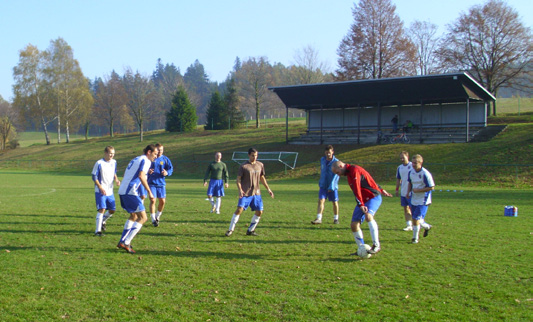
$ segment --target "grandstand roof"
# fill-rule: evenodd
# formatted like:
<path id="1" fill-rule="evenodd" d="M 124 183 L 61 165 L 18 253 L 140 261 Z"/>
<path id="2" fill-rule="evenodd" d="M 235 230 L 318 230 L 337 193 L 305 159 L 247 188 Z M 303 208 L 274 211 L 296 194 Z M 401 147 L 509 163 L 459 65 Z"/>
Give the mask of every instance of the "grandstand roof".
<path id="1" fill-rule="evenodd" d="M 287 108 L 312 109 L 327 109 L 357 107 L 411 105 L 443 103 L 451 103 L 464 102 L 468 99 L 482 101 L 494 101 L 495 97 L 483 87 L 467 73 L 454 73 L 448 74 L 376 79 L 301 85 L 274 87 L 268 88 L 279 96 Z"/>

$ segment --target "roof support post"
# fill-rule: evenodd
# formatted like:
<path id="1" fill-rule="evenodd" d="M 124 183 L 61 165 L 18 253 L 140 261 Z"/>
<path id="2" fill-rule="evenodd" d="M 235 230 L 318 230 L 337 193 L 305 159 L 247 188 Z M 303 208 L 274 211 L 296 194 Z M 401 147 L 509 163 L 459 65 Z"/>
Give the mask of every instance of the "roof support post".
<path id="1" fill-rule="evenodd" d="M 466 135 L 465 142 L 469 143 L 469 130 L 470 122 L 469 118 L 470 118 L 469 112 L 470 106 L 470 100 L 471 99 L 467 98 L 466 105 Z"/>
<path id="2" fill-rule="evenodd" d="M 357 127 L 357 144 L 360 144 L 360 135 L 361 129 L 360 131 L 361 115 L 361 106 L 362 105 L 358 104 L 358 108 Z"/>
<path id="3" fill-rule="evenodd" d="M 289 113 L 287 105 L 286 107 L 286 144 L 290 143 L 289 142 L 288 135 L 288 129 Z"/>
<path id="4" fill-rule="evenodd" d="M 418 129 L 419 131 L 419 143 L 422 143 L 422 132 L 423 114 L 423 108 L 424 104 L 422 99 L 420 102 L 420 116 Z"/>
<path id="5" fill-rule="evenodd" d="M 321 105 L 320 108 L 320 143 L 322 146 L 323 142 L 323 105 Z"/>
<path id="6" fill-rule="evenodd" d="M 378 102 L 378 107 L 377 105 L 378 109 L 378 132 L 382 131 L 381 130 L 381 123 L 382 113 L 381 104 L 382 103 Z"/>

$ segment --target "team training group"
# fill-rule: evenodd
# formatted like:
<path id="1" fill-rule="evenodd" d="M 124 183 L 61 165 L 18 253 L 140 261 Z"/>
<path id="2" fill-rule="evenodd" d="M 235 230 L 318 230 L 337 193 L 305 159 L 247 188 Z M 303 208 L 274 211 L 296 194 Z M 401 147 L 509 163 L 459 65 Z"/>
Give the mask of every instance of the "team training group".
<path id="1" fill-rule="evenodd" d="M 120 205 L 131 215 L 125 224 L 117 247 L 129 253 L 135 253 L 131 243 L 148 218 L 144 203 L 146 196 L 150 201 L 150 218 L 153 226 L 158 227 L 166 200 L 166 186 L 165 177 L 172 175 L 173 167 L 169 158 L 164 155 L 164 146 L 160 143 L 147 145 L 142 154 L 129 162 L 121 183 L 116 174 L 115 148 L 107 146 L 104 151 L 104 157 L 96 162 L 91 175 L 95 185 L 95 197 L 97 210 L 95 236 L 101 236 L 106 229 L 106 221 L 116 212 L 116 204 L 113 191 L 115 183 L 119 188 Z M 372 241 L 372 245 L 368 253 L 375 254 L 381 250 L 378 225 L 374 218 L 382 202 L 382 195 L 392 198 L 392 195 L 380 187 L 366 170 L 359 166 L 345 163 L 335 158 L 333 146 L 327 145 L 321 161 L 321 173 L 320 177 L 317 215 L 312 224 L 321 224 L 326 199 L 333 204 L 333 224 L 339 224 L 338 186 L 339 176 L 347 176 L 347 181 L 355 196 L 357 204 L 352 214 L 351 229 L 358 248 L 365 244 L 361 224 L 367 221 Z M 418 243 L 420 230 L 424 229 L 423 236 L 427 237 L 432 226 L 424 221 L 431 201 L 431 195 L 435 185 L 431 173 L 422 167 L 423 159 L 421 155 L 414 155 L 410 161 L 408 152 L 402 151 L 399 156 L 401 163 L 396 170 L 396 196 L 400 196 L 406 222 L 404 230 L 413 232 L 412 243 Z M 261 195 L 260 183 L 266 188 L 270 196 L 274 199 L 274 194 L 267 183 L 264 166 L 258 159 L 258 151 L 252 147 L 248 151 L 249 159 L 239 167 L 236 182 L 239 194 L 238 203 L 225 236 L 230 237 L 233 233 L 241 215 L 249 206 L 254 213 L 245 235 L 254 236 L 258 235 L 255 231 L 263 212 L 263 203 Z M 229 173 L 220 152 L 215 152 L 215 159 L 207 168 L 204 178 L 204 186 L 208 185 L 207 194 L 212 213 L 220 213 L 221 199 L 224 195 L 224 188 L 228 188 Z"/>

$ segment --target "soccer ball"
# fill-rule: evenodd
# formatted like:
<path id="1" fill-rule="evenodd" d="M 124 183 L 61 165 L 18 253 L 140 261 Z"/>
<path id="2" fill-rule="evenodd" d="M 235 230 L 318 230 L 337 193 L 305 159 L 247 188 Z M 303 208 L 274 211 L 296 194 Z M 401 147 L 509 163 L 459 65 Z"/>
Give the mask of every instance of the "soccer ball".
<path id="1" fill-rule="evenodd" d="M 362 258 L 365 259 L 370 258 L 371 256 L 371 254 L 367 251 L 371 249 L 371 246 L 366 244 L 364 244 L 360 246 L 359 247 L 357 250 L 357 255 Z"/>

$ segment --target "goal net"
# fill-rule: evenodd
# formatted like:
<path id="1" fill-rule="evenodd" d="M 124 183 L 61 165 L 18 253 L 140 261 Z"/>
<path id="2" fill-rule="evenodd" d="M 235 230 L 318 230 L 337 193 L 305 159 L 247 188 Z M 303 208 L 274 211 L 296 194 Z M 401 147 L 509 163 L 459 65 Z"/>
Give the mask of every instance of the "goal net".
<path id="1" fill-rule="evenodd" d="M 292 169 L 294 169 L 296 165 L 298 154 L 298 152 L 258 152 L 258 161 L 275 161 L 279 162 Z M 232 157 L 232 161 L 237 162 L 235 163 L 242 164 L 249 160 L 248 153 L 244 152 L 234 151 Z"/>

